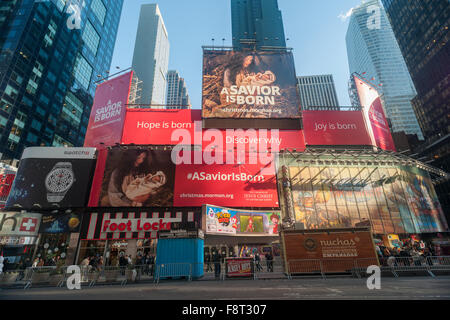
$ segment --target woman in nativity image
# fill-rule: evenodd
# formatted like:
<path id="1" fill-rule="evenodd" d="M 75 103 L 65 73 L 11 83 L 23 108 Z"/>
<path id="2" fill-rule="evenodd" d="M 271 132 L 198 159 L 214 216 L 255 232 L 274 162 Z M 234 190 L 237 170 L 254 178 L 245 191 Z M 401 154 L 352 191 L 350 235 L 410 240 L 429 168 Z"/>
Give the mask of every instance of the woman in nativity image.
<path id="1" fill-rule="evenodd" d="M 165 184 L 167 180 L 165 174 L 159 171 L 154 174 L 152 172 L 150 162 L 151 164 L 150 154 L 148 150 L 129 150 L 124 153 L 119 166 L 112 173 L 108 188 L 108 196 L 111 207 L 141 207 L 151 196 L 156 194 L 159 188 Z"/>

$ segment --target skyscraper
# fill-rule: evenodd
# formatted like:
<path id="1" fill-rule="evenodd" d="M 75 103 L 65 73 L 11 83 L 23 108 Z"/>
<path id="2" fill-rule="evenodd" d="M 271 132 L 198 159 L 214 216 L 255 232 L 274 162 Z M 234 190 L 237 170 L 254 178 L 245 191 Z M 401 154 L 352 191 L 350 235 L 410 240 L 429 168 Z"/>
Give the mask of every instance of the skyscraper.
<path id="1" fill-rule="evenodd" d="M 339 106 L 339 105 L 334 82 L 333 77 L 330 73 L 329 75 L 324 75 L 302 76 L 297 77 L 299 86 L 301 103 L 301 107 L 335 107 Z"/>
<path id="2" fill-rule="evenodd" d="M 10 162 L 19 159 L 25 147 L 40 145 L 53 146 L 82 146 L 88 123 L 97 81 L 109 73 L 111 61 L 123 4 L 123 0 L 87 0 L 11 1 L 1 1 L 0 16 L 0 149 L 3 161 Z"/>
<path id="3" fill-rule="evenodd" d="M 179 73 L 175 70 L 169 70 L 167 76 L 167 105 L 172 109 L 190 109 L 191 107 L 190 99 L 189 97 L 187 88 L 184 79 L 180 77 Z"/>
<path id="4" fill-rule="evenodd" d="M 379 0 L 368 0 L 353 10 L 346 37 L 349 66 L 351 74 L 355 72 L 360 74 L 370 81 L 378 86 L 379 90 L 383 95 L 383 101 L 386 113 L 392 124 L 393 132 L 404 132 L 408 134 L 416 134 L 423 141 L 423 136 L 412 107 L 411 100 L 416 94 L 414 86 L 385 12 Z"/>
<path id="5" fill-rule="evenodd" d="M 165 105 L 168 66 L 169 58 L 169 44 L 168 35 L 161 13 L 157 4 L 143 4 L 141 8 L 135 46 L 132 67 L 140 81 L 142 81 L 141 99 L 136 104 L 150 105 Z"/>
<path id="6" fill-rule="evenodd" d="M 383 0 L 384 5 L 417 91 L 417 95 L 413 101 L 415 112 L 426 139 L 431 158 L 437 161 L 436 165 L 446 164 L 446 170 L 450 170 L 450 147 L 450 44 L 449 40 L 450 34 L 450 5 L 448 0 L 423 1 L 419 0 Z"/>
<path id="7" fill-rule="evenodd" d="M 247 48 L 276 47 L 286 47 L 286 43 L 282 15 L 279 9 L 277 0 L 231 0 L 232 20 L 232 26 L 233 46 L 237 49 Z"/>

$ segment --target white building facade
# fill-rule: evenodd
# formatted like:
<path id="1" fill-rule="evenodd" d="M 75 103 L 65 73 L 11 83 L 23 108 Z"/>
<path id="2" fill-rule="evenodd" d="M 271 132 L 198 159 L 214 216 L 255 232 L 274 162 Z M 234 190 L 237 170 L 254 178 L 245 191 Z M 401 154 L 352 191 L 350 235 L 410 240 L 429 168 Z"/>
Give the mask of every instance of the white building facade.
<path id="1" fill-rule="evenodd" d="M 141 98 L 137 102 L 138 104 L 149 105 L 153 108 L 160 108 L 165 104 L 167 80 L 166 78 L 168 70 L 170 45 L 166 28 L 161 13 L 157 4 L 146 4 L 141 6 L 140 15 L 134 52 L 132 67 L 142 84 Z"/>

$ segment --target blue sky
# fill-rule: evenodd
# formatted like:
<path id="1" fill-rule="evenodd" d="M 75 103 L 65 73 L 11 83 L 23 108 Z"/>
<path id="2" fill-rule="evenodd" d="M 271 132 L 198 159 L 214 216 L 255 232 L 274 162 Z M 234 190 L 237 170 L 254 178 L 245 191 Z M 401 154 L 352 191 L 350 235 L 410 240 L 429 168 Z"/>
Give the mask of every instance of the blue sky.
<path id="1" fill-rule="evenodd" d="M 286 44 L 293 48 L 297 75 L 333 74 L 335 82 L 340 105 L 346 106 L 350 105 L 347 88 L 349 75 L 345 37 L 349 21 L 338 16 L 347 14 L 350 9 L 358 5 L 362 0 L 277 0 L 282 12 L 286 37 L 290 39 Z M 158 3 L 169 35 L 170 47 L 170 56 L 169 69 L 176 69 L 186 81 L 193 108 L 197 109 L 201 108 L 202 62 L 202 45 L 211 45 L 214 37 L 216 45 L 222 45 L 222 38 L 226 39 L 224 43 L 227 47 L 231 45 L 231 17 L 230 0 L 159 0 Z M 124 0 L 124 4 L 111 68 L 118 66 L 124 69 L 131 66 L 140 8 L 141 4 L 154 3 L 156 1 L 142 0 Z"/>

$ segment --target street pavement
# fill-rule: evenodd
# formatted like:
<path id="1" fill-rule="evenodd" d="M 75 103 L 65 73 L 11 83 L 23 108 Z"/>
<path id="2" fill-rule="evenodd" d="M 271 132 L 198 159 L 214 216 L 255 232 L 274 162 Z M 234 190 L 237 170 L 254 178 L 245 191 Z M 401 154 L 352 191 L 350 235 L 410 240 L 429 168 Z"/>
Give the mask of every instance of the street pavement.
<path id="1" fill-rule="evenodd" d="M 369 290 L 366 283 L 367 279 L 347 278 L 334 278 L 322 279 L 318 278 L 251 280 L 201 281 L 163 281 L 158 284 L 150 283 L 119 285 L 100 285 L 93 287 L 84 287 L 80 290 L 69 290 L 65 288 L 31 288 L 26 290 L 20 289 L 0 289 L 0 300 L 229 300 L 361 300 L 450 300 L 450 276 L 433 277 L 404 277 L 397 278 L 381 277 L 381 290 Z"/>

